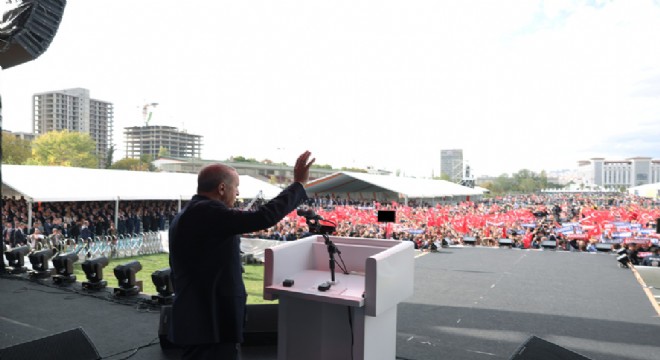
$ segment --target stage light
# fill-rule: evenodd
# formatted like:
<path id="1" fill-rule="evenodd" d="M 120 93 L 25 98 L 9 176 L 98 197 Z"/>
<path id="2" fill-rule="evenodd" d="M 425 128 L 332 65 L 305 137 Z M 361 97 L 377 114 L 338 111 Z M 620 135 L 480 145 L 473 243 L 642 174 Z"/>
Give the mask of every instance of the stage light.
<path id="1" fill-rule="evenodd" d="M 73 273 L 73 265 L 79 258 L 76 252 L 71 252 L 69 253 L 61 253 L 53 257 L 52 261 L 55 268 L 55 274 L 52 278 L 54 283 L 59 285 L 64 284 L 73 283 L 76 281 L 76 277 Z"/>
<path id="2" fill-rule="evenodd" d="M 31 253 L 28 257 L 32 266 L 33 271 L 29 273 L 31 277 L 41 278 L 50 277 L 52 273 L 48 263 L 50 259 L 55 255 L 52 249 L 45 249 L 35 252 Z"/>
<path id="3" fill-rule="evenodd" d="M 463 237 L 463 243 L 466 245 L 470 245 L 475 246 L 476 244 L 476 238 L 474 237 L 470 237 L 467 236 Z"/>
<path id="4" fill-rule="evenodd" d="M 8 271 L 12 274 L 24 273 L 28 270 L 24 265 L 24 257 L 30 252 L 30 247 L 26 245 L 27 246 L 16 247 L 5 253 L 8 265 L 11 269 Z"/>
<path id="5" fill-rule="evenodd" d="M 136 295 L 142 291 L 142 282 L 136 282 L 135 274 L 143 268 L 139 261 L 134 261 L 125 264 L 116 266 L 114 269 L 114 274 L 118 281 L 119 287 L 114 289 L 114 295 L 125 296 Z"/>
<path id="6" fill-rule="evenodd" d="M 152 273 L 151 277 L 154 284 L 158 293 L 158 296 L 152 296 L 152 300 L 154 300 L 163 305 L 171 304 L 174 292 L 171 277 L 171 268 L 166 268 L 158 270 Z"/>
<path id="7" fill-rule="evenodd" d="M 107 285 L 107 281 L 103 280 L 103 268 L 107 266 L 109 262 L 108 258 L 104 256 L 101 257 L 87 260 L 82 263 L 81 266 L 85 274 L 88 281 L 82 282 L 82 288 L 89 290 L 99 290 L 105 288 Z"/>

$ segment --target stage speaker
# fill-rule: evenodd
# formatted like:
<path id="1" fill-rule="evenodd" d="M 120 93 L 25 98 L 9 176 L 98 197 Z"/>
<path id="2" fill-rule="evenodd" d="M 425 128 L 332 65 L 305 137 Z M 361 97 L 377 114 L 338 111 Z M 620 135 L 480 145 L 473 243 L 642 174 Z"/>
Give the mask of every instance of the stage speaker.
<path id="1" fill-rule="evenodd" d="M 541 242 L 541 247 L 545 249 L 556 249 L 557 245 L 557 241 L 553 240 L 546 240 Z"/>
<path id="2" fill-rule="evenodd" d="M 5 348 L 0 350 L 0 359 L 7 360 L 41 359 L 54 360 L 96 360 L 101 358 L 97 350 L 81 327 L 71 330 L 46 337 Z"/>
<path id="3" fill-rule="evenodd" d="M 584 356 L 547 341 L 546 341 L 535 336 L 532 336 L 517 349 L 509 360 L 591 360 Z"/>
<path id="4" fill-rule="evenodd" d="M 513 240 L 506 238 L 502 238 L 500 239 L 499 240 L 499 245 L 501 246 L 505 246 L 512 247 L 513 245 Z"/>
<path id="5" fill-rule="evenodd" d="M 0 24 L 0 67 L 6 69 L 35 59 L 47 50 L 59 27 L 67 0 L 18 0 L 5 4 L 4 11 L 1 15 L 3 20 Z"/>
<path id="6" fill-rule="evenodd" d="M 599 252 L 610 252 L 612 249 L 612 244 L 600 243 L 596 243 L 596 250 Z"/>

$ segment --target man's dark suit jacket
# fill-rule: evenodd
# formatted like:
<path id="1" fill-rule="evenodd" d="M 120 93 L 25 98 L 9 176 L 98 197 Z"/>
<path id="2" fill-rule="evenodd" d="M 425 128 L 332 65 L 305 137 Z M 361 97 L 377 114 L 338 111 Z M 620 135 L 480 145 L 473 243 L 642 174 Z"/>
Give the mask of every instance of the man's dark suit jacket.
<path id="1" fill-rule="evenodd" d="M 170 226 L 169 235 L 170 263 L 175 294 L 170 325 L 169 338 L 174 344 L 185 345 L 220 343 L 239 343 L 243 341 L 243 329 L 247 296 L 242 277 L 239 234 L 253 232 L 273 226 L 294 209 L 307 197 L 304 188 L 300 183 L 293 183 L 272 200 L 255 211 L 251 212 L 228 208 L 221 202 L 196 194 L 182 211 L 177 215 Z"/>

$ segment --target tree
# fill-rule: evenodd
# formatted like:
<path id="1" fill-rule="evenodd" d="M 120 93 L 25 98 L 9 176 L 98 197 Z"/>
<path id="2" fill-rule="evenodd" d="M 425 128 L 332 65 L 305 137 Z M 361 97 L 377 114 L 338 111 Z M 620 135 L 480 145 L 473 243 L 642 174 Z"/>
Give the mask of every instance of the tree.
<path id="1" fill-rule="evenodd" d="M 143 162 L 139 159 L 129 158 L 125 158 L 118 161 L 111 165 L 111 169 L 121 170 L 142 171 L 150 171 L 149 168 L 150 163 Z"/>
<path id="2" fill-rule="evenodd" d="M 26 163 L 26 162 L 31 156 L 31 142 L 17 137 L 8 132 L 2 131 L 2 163 L 7 164 L 21 165 Z"/>
<path id="3" fill-rule="evenodd" d="M 62 131 L 51 131 L 36 138 L 33 142 L 32 153 L 32 157 L 27 163 L 33 165 L 45 165 L 66 166 L 90 168 L 96 168 L 98 165 L 98 160 L 95 154 L 96 146 L 94 141 L 88 134 L 77 132 L 69 132 L 67 129 Z"/>
<path id="4" fill-rule="evenodd" d="M 168 157 L 170 156 L 170 152 L 168 148 L 161 146 L 159 150 L 158 157 L 160 158 L 164 157 Z"/>
<path id="5" fill-rule="evenodd" d="M 108 150 L 108 151 L 106 159 L 105 168 L 110 168 L 113 163 L 113 157 L 115 149 L 113 143 Z"/>

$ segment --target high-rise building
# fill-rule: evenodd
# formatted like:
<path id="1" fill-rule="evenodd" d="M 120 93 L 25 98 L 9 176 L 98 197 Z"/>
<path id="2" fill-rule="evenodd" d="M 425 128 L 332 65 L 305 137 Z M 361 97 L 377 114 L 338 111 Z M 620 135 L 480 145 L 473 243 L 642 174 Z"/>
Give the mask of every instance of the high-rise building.
<path id="1" fill-rule="evenodd" d="M 440 172 L 441 176 L 447 176 L 451 182 L 452 181 L 457 182 L 463 179 L 463 149 L 450 149 L 448 150 L 441 150 L 441 155 Z"/>
<path id="2" fill-rule="evenodd" d="M 126 149 L 126 157 L 131 158 L 139 158 L 143 155 L 151 155 L 154 159 L 158 157 L 161 149 L 165 149 L 170 157 L 179 158 L 200 158 L 202 136 L 198 135 L 190 134 L 184 131 L 179 131 L 177 128 L 169 126 L 148 125 L 142 126 L 128 127 L 124 128 L 125 143 Z"/>
<path id="3" fill-rule="evenodd" d="M 77 88 L 33 94 L 33 131 L 37 136 L 52 131 L 69 130 L 89 134 L 96 144 L 96 154 L 99 160 L 99 167 L 104 167 L 112 140 L 114 113 L 113 104 L 105 101 L 91 99 L 89 89 Z"/>
<path id="4" fill-rule="evenodd" d="M 660 182 L 660 160 L 653 160 L 649 157 L 636 157 L 623 160 L 607 160 L 603 158 L 595 158 L 578 162 L 579 172 L 586 184 L 593 184 L 607 188 L 626 188 L 635 186 Z"/>

